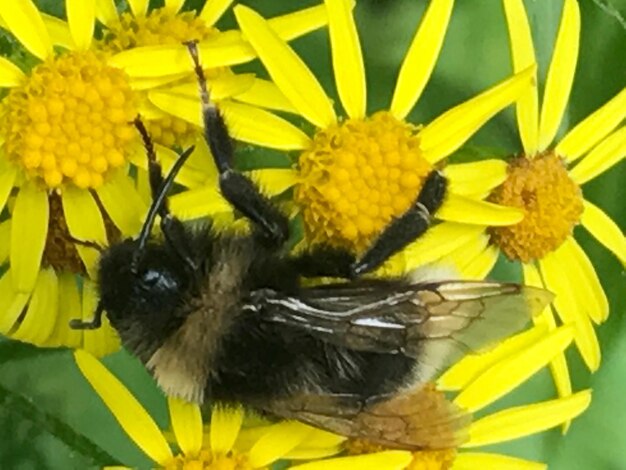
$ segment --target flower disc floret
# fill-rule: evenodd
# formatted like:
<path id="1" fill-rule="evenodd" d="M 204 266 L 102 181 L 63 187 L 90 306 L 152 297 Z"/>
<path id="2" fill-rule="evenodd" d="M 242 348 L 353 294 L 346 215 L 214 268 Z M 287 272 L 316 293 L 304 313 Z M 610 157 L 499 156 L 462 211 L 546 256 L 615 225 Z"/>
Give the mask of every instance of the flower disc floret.
<path id="1" fill-rule="evenodd" d="M 505 227 L 495 227 L 491 229 L 492 240 L 511 260 L 519 260 L 525 263 L 542 258 L 559 247 L 572 233 L 574 228 L 579 222 L 584 209 L 581 189 L 570 177 L 562 159 L 553 152 L 547 152 L 532 158 L 521 156 L 516 158 L 509 164 L 507 180 L 494 192 L 491 198 L 493 202 L 507 206 L 522 208 L 525 213 L 524 219 L 518 224 Z"/>
<path id="2" fill-rule="evenodd" d="M 302 153 L 299 159 L 299 183 L 294 196 L 302 208 L 306 230 L 312 242 L 347 248 L 361 253 L 391 220 L 405 212 L 414 201 L 426 177 L 432 169 L 432 165 L 423 158 L 420 148 L 419 128 L 397 119 L 390 112 L 382 111 L 364 119 L 350 119 L 317 132 L 309 149 Z"/>
<path id="3" fill-rule="evenodd" d="M 29 177 L 40 181 L 50 189 L 71 183 L 81 188 L 95 188 L 101 186 L 110 171 L 124 164 L 130 141 L 136 136 L 131 123 L 137 113 L 128 80 L 123 72 L 106 65 L 100 56 L 93 52 L 71 52 L 48 60 L 34 67 L 27 81 L 21 86 L 11 89 L 3 104 L 2 135 L 6 136 L 5 150 L 9 159 L 23 167 Z"/>
<path id="4" fill-rule="evenodd" d="M 165 469 L 170 470 L 253 470 L 253 467 L 245 455 L 240 455 L 230 451 L 227 455 L 214 455 L 210 450 L 202 449 L 197 455 L 189 456 L 178 455 L 169 463 L 165 465 Z"/>

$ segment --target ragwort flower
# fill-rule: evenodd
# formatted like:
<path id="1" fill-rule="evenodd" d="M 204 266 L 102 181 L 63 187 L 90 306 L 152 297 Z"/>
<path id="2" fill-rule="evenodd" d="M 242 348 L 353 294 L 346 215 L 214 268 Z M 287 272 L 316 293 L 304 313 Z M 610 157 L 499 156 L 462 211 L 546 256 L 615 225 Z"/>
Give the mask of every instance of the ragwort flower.
<path id="1" fill-rule="evenodd" d="M 112 413 L 122 428 L 135 443 L 154 463 L 156 468 L 173 469 L 240 470 L 269 469 L 273 463 L 280 459 L 299 460 L 313 460 L 335 455 L 341 451 L 340 444 L 346 439 L 293 421 L 243 428 L 244 414 L 242 408 L 224 408 L 218 405 L 212 408 L 210 424 L 204 425 L 199 406 L 174 399 L 168 399 L 170 423 L 175 439 L 177 449 L 173 449 L 166 437 L 148 413 L 123 384 L 96 359 L 84 351 L 78 350 L 74 352 L 77 365 L 85 377 Z M 309 470 L 324 470 L 335 468 L 401 470 L 411 461 L 411 453 L 404 451 L 385 451 L 365 456 L 343 457 L 309 463 L 294 467 Z"/>
<path id="2" fill-rule="evenodd" d="M 626 116 L 626 89 L 574 127 L 557 144 L 553 143 L 565 110 L 573 81 L 579 48 L 580 14 L 576 0 L 565 0 L 561 21 L 546 82 L 542 105 L 539 110 L 537 87 L 529 88 L 517 105 L 517 121 L 523 148 L 520 154 L 510 159 L 506 181 L 492 193 L 490 200 L 524 210 L 524 220 L 515 226 L 491 228 L 491 246 L 511 259 L 522 263 L 525 284 L 544 287 L 556 293 L 554 308 L 562 323 L 574 325 L 576 345 L 588 367 L 594 372 L 600 364 L 600 348 L 592 323 L 598 324 L 606 320 L 609 310 L 607 299 L 591 262 L 573 236 L 574 228 L 580 224 L 624 263 L 626 259 L 626 240 L 618 226 L 598 207 L 583 197 L 582 185 L 620 162 L 626 154 L 626 126 L 619 127 Z M 536 60 L 528 20 L 521 0 L 504 0 L 511 44 L 514 70 L 520 70 Z M 572 392 L 565 358 L 560 354 L 551 365 L 559 393 L 564 396 Z M 540 320 L 554 329 L 556 321 L 550 309 L 546 309 Z"/>
<path id="3" fill-rule="evenodd" d="M 280 190 L 294 185 L 295 199 L 300 207 L 309 241 L 344 247 L 361 253 L 392 219 L 406 211 L 415 199 L 427 174 L 435 168 L 443 166 L 443 160 L 455 151 L 491 117 L 522 95 L 532 80 L 532 67 L 443 114 L 425 126 L 415 125 L 405 120 L 426 85 L 441 47 L 454 2 L 450 0 L 435 0 L 431 2 L 400 69 L 390 109 L 367 115 L 366 110 L 366 88 L 364 66 L 357 33 L 349 3 L 342 0 L 328 0 L 329 30 L 335 79 L 339 96 L 347 115 L 345 119 L 338 119 L 332 104 L 314 75 L 291 48 L 277 36 L 271 25 L 248 7 L 235 6 L 235 13 L 241 29 L 263 63 L 272 79 L 298 112 L 316 128 L 313 138 L 305 137 L 288 147 L 301 151 L 296 170 L 272 170 L 265 172 L 264 181 L 269 188 L 277 181 Z M 406 251 L 406 270 L 435 260 L 470 238 L 482 235 L 486 239 L 485 226 L 505 226 L 522 220 L 520 211 L 481 201 L 489 190 L 502 182 L 506 176 L 504 162 L 492 160 L 461 165 L 449 165 L 443 169 L 450 181 L 449 193 L 436 217 L 443 222 L 430 230 L 424 239 L 412 244 Z M 487 248 L 484 256 L 495 260 L 496 250 Z M 430 244 L 428 249 L 422 248 L 422 243 Z M 432 251 L 429 240 L 435 239 Z"/>
<path id="4" fill-rule="evenodd" d="M 2 223 L 2 232 L 6 244 L 0 262 L 10 261 L 10 266 L 0 279 L 0 332 L 38 345 L 82 346 L 101 355 L 118 347 L 118 340 L 107 323 L 98 331 L 80 332 L 69 330 L 68 323 L 71 316 L 90 317 L 96 301 L 93 283 L 87 275 L 93 273 L 98 254 L 96 249 L 74 244 L 72 239 L 86 240 L 104 247 L 112 237 L 134 233 L 139 229 L 145 208 L 126 171 L 135 131 L 129 123 L 138 112 L 126 74 L 106 64 L 103 55 L 92 48 L 94 11 L 86 2 L 66 1 L 69 25 L 40 13 L 30 0 L 20 0 L 0 12 L 1 23 L 37 61 L 27 73 L 5 58 L 0 58 L 0 85 L 9 89 L 0 106 L 2 117 L 0 128 L 0 211 L 10 202 L 10 218 Z M 66 45 L 70 50 L 54 51 L 54 44 Z M 80 286 L 75 274 L 84 276 Z"/>

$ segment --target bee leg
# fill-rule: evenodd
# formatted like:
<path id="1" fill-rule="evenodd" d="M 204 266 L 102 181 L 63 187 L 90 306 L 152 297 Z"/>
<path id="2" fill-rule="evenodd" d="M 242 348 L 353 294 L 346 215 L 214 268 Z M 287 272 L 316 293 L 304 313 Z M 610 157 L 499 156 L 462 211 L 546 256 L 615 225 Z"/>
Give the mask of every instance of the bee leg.
<path id="1" fill-rule="evenodd" d="M 355 256 L 346 250 L 323 245 L 299 254 L 291 260 L 297 272 L 306 277 L 336 277 L 347 278 L 351 277 L 351 267 L 355 262 Z"/>
<path id="2" fill-rule="evenodd" d="M 194 273 L 199 269 L 188 247 L 187 237 L 182 223 L 168 211 L 167 196 L 177 174 L 193 151 L 195 147 L 190 147 L 182 153 L 174 164 L 164 179 L 161 166 L 157 159 L 153 143 L 142 121 L 137 117 L 134 122 L 143 140 L 148 159 L 149 180 L 153 201 L 138 239 L 138 245 L 133 262 L 136 264 L 140 258 L 149 237 L 157 215 L 161 218 L 160 226 L 167 242 L 173 247 L 175 251 Z"/>
<path id="3" fill-rule="evenodd" d="M 249 178 L 235 170 L 232 165 L 234 150 L 232 142 L 223 116 L 210 100 L 203 71 L 199 61 L 197 46 L 196 42 L 185 42 L 194 63 L 194 67 L 198 80 L 202 105 L 202 111 L 204 127 L 204 136 L 213 156 L 219 175 L 219 183 L 221 192 L 225 199 L 236 209 L 253 222 L 263 240 L 276 247 L 280 247 L 288 239 L 289 232 L 287 219 L 259 190 Z"/>
<path id="4" fill-rule="evenodd" d="M 388 225 L 373 244 L 358 261 L 351 266 L 351 277 L 356 277 L 376 269 L 390 257 L 424 234 L 431 224 L 433 214 L 437 211 L 442 204 L 446 194 L 447 180 L 439 171 L 433 170 L 427 177 L 415 202 L 407 211 Z"/>
<path id="5" fill-rule="evenodd" d="M 71 329 L 81 330 L 88 329 L 97 329 L 101 326 L 102 316 L 104 310 L 101 304 L 102 303 L 98 303 L 94 316 L 91 321 L 85 321 L 78 319 L 71 319 L 69 323 Z"/>

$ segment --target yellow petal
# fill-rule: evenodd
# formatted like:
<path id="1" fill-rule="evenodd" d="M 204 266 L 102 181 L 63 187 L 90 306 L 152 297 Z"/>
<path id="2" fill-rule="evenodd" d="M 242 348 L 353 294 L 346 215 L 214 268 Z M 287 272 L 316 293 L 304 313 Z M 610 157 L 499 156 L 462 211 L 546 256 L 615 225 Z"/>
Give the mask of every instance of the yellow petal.
<path id="1" fill-rule="evenodd" d="M 329 22 L 328 26 L 330 39 L 333 69 L 337 91 L 347 115 L 352 118 L 364 118 L 366 110 L 366 79 L 362 53 L 356 26 L 351 12 L 352 8 L 346 0 L 324 0 L 328 12 Z"/>
<path id="2" fill-rule="evenodd" d="M 9 219 L 0 223 L 0 265 L 3 265 L 9 256 L 10 250 L 11 224 L 11 220 Z"/>
<path id="3" fill-rule="evenodd" d="M 146 213 L 147 208 L 134 186 L 132 179 L 121 171 L 115 174 L 103 185 L 96 189 L 98 197 L 108 215 L 125 237 L 136 235 L 139 231 L 142 225 L 142 220 Z"/>
<path id="4" fill-rule="evenodd" d="M 490 245 L 464 267 L 461 272 L 462 276 L 466 279 L 473 279 L 478 280 L 486 278 L 492 270 L 498 260 L 500 252 L 496 247 Z"/>
<path id="5" fill-rule="evenodd" d="M 251 88 L 255 79 L 253 74 L 236 74 L 232 75 L 226 75 L 210 80 L 209 86 L 210 88 L 210 99 L 215 102 L 244 92 Z M 200 98 L 198 83 L 195 79 L 182 84 L 166 87 L 162 87 L 159 91 L 183 96 L 191 98 L 199 102 Z"/>
<path id="6" fill-rule="evenodd" d="M 530 66 L 536 62 L 531 32 L 524 5 L 522 0 L 503 0 L 508 28 L 514 72 L 518 72 Z M 532 155 L 536 153 L 538 145 L 538 93 L 536 83 L 532 84 L 520 97 L 516 105 L 516 112 L 519 131 L 524 150 L 527 155 Z"/>
<path id="7" fill-rule="evenodd" d="M 170 198 L 169 203 L 171 212 L 178 217 L 185 220 L 209 216 L 218 213 L 228 212 L 232 211 L 230 204 L 222 197 L 219 191 L 216 187 L 200 187 L 174 195 Z"/>
<path id="8" fill-rule="evenodd" d="M 322 87 L 313 74 L 295 52 L 284 42 L 277 35 L 262 17 L 249 8 L 239 5 L 234 10 L 239 24 L 243 32 L 263 63 L 273 80 L 302 116 L 318 127 L 325 128 L 336 122 L 336 117 L 330 100 L 326 95 Z"/>
<path id="9" fill-rule="evenodd" d="M 264 194 L 271 196 L 275 196 L 280 194 L 292 187 L 297 183 L 297 173 L 294 169 L 274 168 L 255 170 L 249 173 L 251 177 Z"/>
<path id="10" fill-rule="evenodd" d="M 546 287 L 556 295 L 553 305 L 563 323 L 570 323 L 574 328 L 574 339 L 584 361 L 592 372 L 598 369 L 600 362 L 600 349 L 597 337 L 589 318 L 577 301 L 574 292 L 575 286 L 571 285 L 567 270 L 563 271 L 563 266 L 568 266 L 574 262 L 569 255 L 560 248 L 545 256 L 539 263 Z"/>
<path id="11" fill-rule="evenodd" d="M 508 164 L 503 160 L 491 159 L 473 162 L 448 165 L 442 170 L 449 181 L 449 191 L 458 195 L 466 196 L 470 196 L 478 194 L 486 194 L 506 180 Z"/>
<path id="12" fill-rule="evenodd" d="M 25 48 L 39 59 L 44 60 L 53 54 L 52 44 L 49 35 L 39 11 L 32 0 L 14 0 L 11 4 L 10 8 L 5 7 L 0 9 L 0 15 L 6 23 L 8 28 L 16 37 Z"/>
<path id="13" fill-rule="evenodd" d="M 626 156 L 626 125 L 607 137 L 602 141 L 570 171 L 570 176 L 577 184 L 581 185 L 594 178 L 623 160 Z"/>
<path id="14" fill-rule="evenodd" d="M 546 335 L 548 328 L 542 325 L 534 327 L 505 340 L 494 348 L 482 354 L 469 354 L 446 371 L 437 381 L 438 388 L 445 391 L 454 391 L 461 390 L 469 384 L 477 377 L 498 362 L 519 352 L 526 349 Z"/>
<path id="15" fill-rule="evenodd" d="M 465 280 L 464 270 L 487 246 L 489 242 L 489 236 L 486 234 L 481 234 L 480 236 L 473 238 L 466 243 L 458 247 L 447 255 L 445 259 L 448 260 L 452 260 L 457 269 Z"/>
<path id="16" fill-rule="evenodd" d="M 287 121 L 273 114 L 253 106 L 228 100 L 220 102 L 220 108 L 223 112 L 227 124 L 232 133 L 233 137 L 239 140 L 253 144 L 283 150 L 300 150 L 306 148 L 310 145 L 310 138 L 297 127 Z"/>
<path id="17" fill-rule="evenodd" d="M 601 285 L 595 270 L 591 262 L 583 250 L 571 235 L 562 245 L 562 250 L 564 254 L 572 263 L 568 265 L 567 274 L 571 282 L 575 287 L 573 291 L 578 300 L 579 305 L 590 317 L 597 324 L 604 322 L 608 318 L 609 312 L 609 306 L 607 298 Z"/>
<path id="18" fill-rule="evenodd" d="M 406 117 L 416 103 L 429 79 L 440 52 L 451 15 L 454 0 L 435 0 L 430 2 L 419 27 L 406 54 L 399 72 L 390 110 L 395 117 L 402 120 Z"/>
<path id="19" fill-rule="evenodd" d="M 95 21 L 95 17 L 96 9 L 95 0 L 66 0 L 66 11 L 69 27 L 73 40 L 76 49 L 81 50 L 86 50 L 90 47 L 93 36 Z"/>
<path id="20" fill-rule="evenodd" d="M 312 448 L 306 447 L 298 447 L 287 453 L 283 456 L 283 459 L 288 460 L 314 460 L 321 459 L 339 454 L 343 451 L 342 446 L 335 446 L 333 447 Z"/>
<path id="21" fill-rule="evenodd" d="M 130 77 L 156 77 L 169 76 L 185 72 L 190 73 L 193 67 L 191 61 L 188 50 L 184 46 L 178 45 L 160 45 L 141 47 L 126 50 L 112 56 L 108 60 L 108 64 L 114 67 L 123 69 Z M 205 62 L 203 65 L 208 66 Z"/>
<path id="22" fill-rule="evenodd" d="M 202 445 L 203 431 L 203 426 L 201 413 L 198 405 L 180 400 L 172 397 L 168 397 L 168 405 L 170 416 L 170 423 L 176 438 L 176 442 L 185 455 L 196 455 L 200 450 Z"/>
<path id="23" fill-rule="evenodd" d="M 109 26 L 118 19 L 118 15 L 116 7 L 114 0 L 96 0 L 96 18 L 102 23 L 107 26 Z"/>
<path id="24" fill-rule="evenodd" d="M 504 455 L 497 454 L 464 452 L 458 454 L 452 466 L 452 470 L 467 470 L 486 469 L 509 470 L 547 470 L 547 465 L 539 462 L 535 462 Z"/>
<path id="25" fill-rule="evenodd" d="M 0 87 L 15 87 L 20 85 L 24 79 L 25 75 L 20 68 L 4 57 L 0 57 Z"/>
<path id="26" fill-rule="evenodd" d="M 477 225 L 471 225 L 448 222 L 444 222 L 429 229 L 425 234 L 412 244 L 408 245 L 403 252 L 406 262 L 406 269 L 411 270 L 425 264 L 431 263 L 443 257 L 456 248 L 466 243 L 473 238 L 478 237 L 484 232 L 484 227 Z"/>
<path id="27" fill-rule="evenodd" d="M 586 390 L 567 397 L 507 409 L 487 416 L 473 423 L 470 427 L 470 440 L 462 446 L 468 448 L 504 442 L 544 431 L 574 418 L 587 409 L 591 401 L 591 390 Z"/>
<path id="28" fill-rule="evenodd" d="M 230 452 L 236 440 L 244 418 L 244 413 L 242 407 L 226 408 L 219 405 L 212 406 L 210 441 L 211 449 L 214 454 L 224 454 Z"/>
<path id="29" fill-rule="evenodd" d="M 47 268 L 40 271 L 25 315 L 21 323 L 15 332 L 11 336 L 16 339 L 40 346 L 43 346 L 51 335 L 53 331 L 57 316 L 58 310 L 58 287 L 57 278 L 52 268 Z"/>
<path id="30" fill-rule="evenodd" d="M 454 152 L 486 122 L 498 112 L 515 101 L 534 83 L 536 66 L 532 66 L 491 88 L 477 96 L 462 103 L 444 113 L 429 124 L 420 132 L 421 142 L 421 147 L 424 153 L 424 157 L 431 163 L 435 163 Z"/>
<path id="31" fill-rule="evenodd" d="M 550 362 L 550 368 L 559 396 L 563 397 L 571 395 L 572 389 L 569 371 L 564 354 L 560 353 Z M 537 287 L 546 288 L 538 271 L 534 265 L 529 263 L 522 263 L 523 273 L 524 284 Z M 556 322 L 550 306 L 547 306 L 541 314 L 533 317 L 533 321 L 536 327 L 546 328 L 550 331 L 556 329 Z M 565 431 L 568 426 L 568 422 L 564 426 Z"/>
<path id="32" fill-rule="evenodd" d="M 12 189 L 13 189 L 17 175 L 17 168 L 12 165 L 7 165 L 0 168 L 0 213 L 2 212 L 7 202 Z M 0 158 L 4 158 L 3 154 Z"/>
<path id="33" fill-rule="evenodd" d="M 137 445 L 152 459 L 160 465 L 166 464 L 173 456 L 171 450 L 158 426 L 142 406 L 125 386 L 94 357 L 83 350 L 75 350 L 74 355 L 77 366 L 90 384 L 114 416 L 122 428 Z"/>
<path id="34" fill-rule="evenodd" d="M 320 28 L 328 23 L 327 9 L 325 5 L 318 5 L 313 7 L 301 9 L 294 12 L 282 15 L 269 19 L 268 22 L 273 31 L 283 40 L 287 42 L 298 37 Z M 354 8 L 355 0 L 346 0 L 349 5 L 350 9 Z"/>
<path id="35" fill-rule="evenodd" d="M 295 421 L 285 421 L 270 427 L 269 431 L 258 440 L 249 451 L 249 460 L 253 468 L 258 468 L 266 466 L 280 459 L 288 452 L 302 442 L 311 431 L 311 427 Z"/>
<path id="36" fill-rule="evenodd" d="M 49 207 L 47 194 L 32 183 L 26 183 L 20 189 L 16 198 L 12 219 L 11 248 L 10 256 L 13 279 L 15 289 L 21 292 L 30 292 L 34 286 L 38 275 L 48 230 Z"/>
<path id="37" fill-rule="evenodd" d="M 81 319 L 81 306 L 77 283 L 74 275 L 69 273 L 60 273 L 58 276 L 58 313 L 54 329 L 47 343 L 51 346 L 63 346 L 73 348 L 79 347 L 81 343 L 81 331 L 70 328 L 69 324 L 72 319 Z"/>
<path id="38" fill-rule="evenodd" d="M 555 149 L 557 153 L 571 162 L 582 156 L 585 152 L 607 136 L 616 127 L 626 118 L 626 88 L 625 88 L 609 101 L 574 127 L 560 142 Z"/>
<path id="39" fill-rule="evenodd" d="M 440 209 L 436 212 L 435 216 L 439 219 L 454 222 L 477 225 L 494 226 L 504 226 L 517 223 L 522 220 L 524 215 L 522 211 L 516 208 L 503 206 L 488 202 L 472 199 L 452 193 L 448 193 L 444 202 Z"/>
<path id="40" fill-rule="evenodd" d="M 539 130 L 539 151 L 547 148 L 555 137 L 568 101 L 575 73 L 579 49 L 580 21 L 580 10 L 576 0 L 565 0 L 558 34 L 556 40 L 552 58 L 546 81 L 542 105 Z"/>
<path id="41" fill-rule="evenodd" d="M 120 342 L 118 337 L 110 325 L 108 318 L 105 315 L 102 319 L 102 324 L 100 328 L 93 330 L 84 330 L 82 334 L 83 345 L 82 346 L 86 351 L 98 357 L 101 357 L 116 351 L 120 349 Z M 82 308 L 81 317 L 83 321 L 88 321 L 92 320 L 98 301 L 98 296 L 97 289 L 94 282 L 89 279 L 84 279 L 82 287 Z"/>
<path id="42" fill-rule="evenodd" d="M 276 85 L 271 81 L 255 78 L 251 87 L 242 93 L 236 95 L 234 98 L 238 101 L 264 108 L 292 113 L 297 113 L 297 111 Z"/>
<path id="43" fill-rule="evenodd" d="M 603 211 L 598 207 L 587 200 L 584 200 L 584 211 L 581 217 L 581 223 L 597 240 L 618 257 L 622 264 L 626 266 L 626 239 L 618 225 Z"/>
<path id="44" fill-rule="evenodd" d="M 233 0 L 209 0 L 205 2 L 205 3 L 200 13 L 199 12 L 199 17 L 205 22 L 207 26 L 213 26 L 219 19 L 228 8 L 232 4 Z"/>
<path id="45" fill-rule="evenodd" d="M 289 467 L 293 469 L 304 470 L 344 470 L 348 469 L 353 470 L 403 470 L 410 464 L 413 458 L 412 453 L 407 451 L 393 450 L 355 456 L 341 457 L 297 465 Z"/>
<path id="46" fill-rule="evenodd" d="M 74 41 L 67 22 L 54 16 L 41 12 L 41 15 L 49 35 L 50 39 L 55 46 L 60 46 L 70 50 L 74 48 Z"/>
<path id="47" fill-rule="evenodd" d="M 128 0 L 130 7 L 134 17 L 146 16 L 148 12 L 149 0 Z"/>
<path id="48" fill-rule="evenodd" d="M 107 242 L 106 232 L 102 215 L 98 206 L 90 192 L 70 186 L 62 191 L 62 202 L 64 215 L 70 235 L 75 238 L 80 240 L 96 242 L 101 246 L 105 246 Z M 95 273 L 97 259 L 99 258 L 99 252 L 93 248 L 76 245 L 77 250 L 88 272 Z"/>
<path id="49" fill-rule="evenodd" d="M 481 409 L 493 402 L 518 386 L 551 361 L 557 354 L 561 352 L 573 341 L 573 328 L 565 325 L 547 334 L 540 340 L 519 352 L 498 362 L 480 375 L 458 394 L 454 401 L 459 406 L 471 412 Z"/>
<path id="50" fill-rule="evenodd" d="M 10 268 L 0 278 L 0 312 L 3 312 L 0 316 L 0 333 L 7 335 L 11 332 L 17 320 L 22 313 L 30 297 L 30 293 L 22 293 L 15 290 L 13 286 L 12 273 Z"/>
<path id="51" fill-rule="evenodd" d="M 178 13 L 184 4 L 186 0 L 165 0 L 165 5 L 163 6 L 173 14 Z M 211 2 L 209 3 L 213 3 L 215 2 Z"/>

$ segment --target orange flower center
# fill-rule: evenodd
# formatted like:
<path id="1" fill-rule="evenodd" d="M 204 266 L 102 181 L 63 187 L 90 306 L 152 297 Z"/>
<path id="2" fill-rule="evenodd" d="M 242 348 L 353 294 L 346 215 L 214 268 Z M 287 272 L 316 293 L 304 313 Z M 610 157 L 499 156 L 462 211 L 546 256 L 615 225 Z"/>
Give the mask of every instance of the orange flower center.
<path id="1" fill-rule="evenodd" d="M 346 248 L 358 253 L 366 249 L 374 239 L 391 220 L 405 212 L 417 197 L 425 178 L 433 168 L 423 157 L 420 149 L 419 128 L 397 119 L 385 110 L 364 119 L 350 119 L 317 132 L 310 148 L 299 156 L 299 182 L 294 197 L 301 207 L 307 234 L 312 243 L 322 243 Z"/>
<path id="2" fill-rule="evenodd" d="M 570 177 L 561 158 L 552 152 L 547 152 L 532 158 L 522 156 L 515 158 L 509 164 L 507 180 L 493 193 L 490 199 L 494 202 L 502 205 L 522 208 L 525 213 L 524 219 L 516 225 L 491 228 L 491 240 L 508 258 L 526 263 L 543 257 L 557 248 L 572 234 L 574 226 L 578 224 L 583 210 L 583 202 L 581 189 Z"/>
<path id="3" fill-rule="evenodd" d="M 202 449 L 197 455 L 189 456 L 178 455 L 170 462 L 163 467 L 168 470 L 254 470 L 248 459 L 244 454 L 236 454 L 231 452 L 226 455 L 222 455 L 214 456 L 210 450 Z"/>

